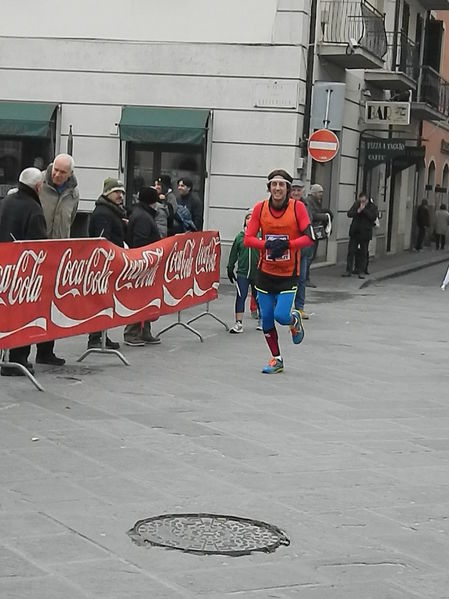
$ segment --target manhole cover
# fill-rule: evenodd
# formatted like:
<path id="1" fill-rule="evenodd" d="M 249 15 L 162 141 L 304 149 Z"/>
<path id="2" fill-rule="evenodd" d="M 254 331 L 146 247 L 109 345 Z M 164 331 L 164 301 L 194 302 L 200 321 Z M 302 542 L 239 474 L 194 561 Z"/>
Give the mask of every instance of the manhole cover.
<path id="1" fill-rule="evenodd" d="M 290 541 L 282 531 L 275 526 L 259 521 L 232 516 L 201 513 L 196 514 L 166 514 L 138 521 L 128 534 L 135 542 L 141 545 L 146 544 L 180 550 L 187 552 L 201 554 L 217 554 L 233 556 L 245 555 L 256 551 L 273 552 L 281 545 L 289 545 Z"/>

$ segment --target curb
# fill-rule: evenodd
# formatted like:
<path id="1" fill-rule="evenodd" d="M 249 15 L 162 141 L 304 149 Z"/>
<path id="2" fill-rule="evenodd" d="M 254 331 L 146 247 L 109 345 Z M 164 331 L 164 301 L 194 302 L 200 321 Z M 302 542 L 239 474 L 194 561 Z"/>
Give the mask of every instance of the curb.
<path id="1" fill-rule="evenodd" d="M 388 271 L 388 270 L 378 273 L 376 276 L 365 281 L 360 285 L 359 289 L 363 289 L 377 282 L 383 281 L 388 279 L 395 278 L 429 267 L 443 263 L 448 261 L 448 257 L 446 257 L 437 259 L 433 261 L 429 262 L 421 263 L 416 263 L 412 265 L 406 265 L 397 269 Z"/>

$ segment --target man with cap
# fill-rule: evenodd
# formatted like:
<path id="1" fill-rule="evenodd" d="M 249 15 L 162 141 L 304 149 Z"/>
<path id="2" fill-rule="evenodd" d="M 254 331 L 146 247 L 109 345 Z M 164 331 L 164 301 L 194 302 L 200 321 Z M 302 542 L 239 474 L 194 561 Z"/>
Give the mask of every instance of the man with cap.
<path id="1" fill-rule="evenodd" d="M 272 356 L 267 365 L 262 369 L 262 373 L 271 374 L 282 372 L 284 366 L 280 351 L 275 321 L 290 328 L 293 343 L 298 344 L 303 340 L 304 332 L 300 313 L 296 310 L 292 310 L 296 295 L 300 264 L 300 249 L 313 245 L 313 235 L 308 214 L 304 204 L 290 198 L 292 178 L 284 169 L 277 169 L 268 174 L 267 188 L 270 194 L 268 198 L 256 204 L 246 230 L 244 240 L 245 246 L 260 250 L 260 256 L 256 278 L 256 284 L 264 334 Z M 261 238 L 257 236 L 260 230 Z"/>
<path id="2" fill-rule="evenodd" d="M 126 228 L 126 212 L 123 206 L 123 199 L 125 191 L 124 185 L 119 179 L 111 178 L 104 179 L 103 192 L 96 202 L 94 210 L 91 215 L 89 223 L 89 236 L 94 238 L 103 237 L 119 247 L 124 247 Z M 101 331 L 89 334 L 88 344 L 88 348 L 101 348 Z M 120 344 L 106 337 L 106 347 L 110 349 L 119 349 Z"/>
<path id="3" fill-rule="evenodd" d="M 324 191 L 323 187 L 319 184 L 315 183 L 310 188 L 309 194 L 305 202 L 310 216 L 312 227 L 313 228 L 321 226 L 325 227 L 329 226 L 333 218 L 333 214 L 329 209 L 323 208 L 322 203 Z M 310 287 L 315 287 L 317 286 L 310 282 L 310 266 L 317 254 L 319 239 L 315 239 L 312 254 L 308 261 L 308 265 L 306 279 L 306 285 Z"/>
<path id="4" fill-rule="evenodd" d="M 309 246 L 301 249 L 300 256 L 300 272 L 298 280 L 298 286 L 295 299 L 295 307 L 300 313 L 303 320 L 309 319 L 309 315 L 304 310 L 306 290 L 306 277 L 308 269 L 308 263 L 312 255 L 313 246 Z M 290 197 L 299 202 L 304 203 L 303 199 L 304 189 L 304 183 L 299 179 L 293 179 Z"/>
<path id="5" fill-rule="evenodd" d="M 156 188 L 147 186 L 141 188 L 138 194 L 138 201 L 133 209 L 129 220 L 126 237 L 128 246 L 132 248 L 142 247 L 158 241 L 162 238 L 156 221 L 157 213 L 157 206 L 159 199 L 159 194 Z M 130 324 L 125 327 L 124 334 L 124 344 L 136 347 L 148 344 L 158 344 L 161 342 L 159 337 L 152 335 L 151 328 L 151 321 Z"/>
<path id="6" fill-rule="evenodd" d="M 21 241 L 47 239 L 46 223 L 39 196 L 42 185 L 42 174 L 39 169 L 31 167 L 21 171 L 18 188 L 11 191 L 4 199 L 1 206 L 0 221 L 0 242 Z M 18 363 L 26 367 L 30 373 L 35 374 L 32 364 L 28 361 L 31 345 L 9 349 L 9 362 Z M 1 376 L 24 376 L 23 372 L 17 368 L 1 368 Z"/>

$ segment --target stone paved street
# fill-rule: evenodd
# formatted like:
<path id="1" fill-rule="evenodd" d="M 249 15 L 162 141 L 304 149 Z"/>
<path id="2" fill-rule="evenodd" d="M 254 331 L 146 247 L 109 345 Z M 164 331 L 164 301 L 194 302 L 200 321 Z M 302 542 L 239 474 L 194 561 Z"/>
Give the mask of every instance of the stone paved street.
<path id="1" fill-rule="evenodd" d="M 380 281 L 360 290 L 352 283 L 333 291 L 324 285 L 308 292 L 310 320 L 306 322 L 306 339 L 299 348 L 293 345 L 286 329 L 280 336 L 286 368 L 283 374 L 269 377 L 259 374 L 269 355 L 261 332 L 256 331 L 256 321 L 247 319 L 245 334 L 230 336 L 219 323 L 205 317 L 194 325 L 205 335 L 204 343 L 179 328 L 164 334 L 161 346 L 123 349 L 132 366 L 126 367 L 112 357 L 94 356 L 77 365 L 87 339 L 79 337 L 56 342 L 57 353 L 67 358 L 67 367 L 37 367 L 38 376 L 47 391 L 41 394 L 22 379 L 0 379 L 0 599 L 194 599 L 449 599 L 449 373 L 449 293 L 438 289 L 447 264 L 439 264 L 396 279 Z M 135 545 L 126 534 L 136 521 L 163 513 L 210 512 L 263 520 L 283 529 L 292 543 L 270 554 L 256 553 L 242 557 L 204 556 Z M 233 290 L 225 285 L 211 308 L 221 317 L 232 323 Z M 153 327 L 156 332 L 174 319 L 166 317 Z M 110 335 L 120 340 L 120 329 Z"/>

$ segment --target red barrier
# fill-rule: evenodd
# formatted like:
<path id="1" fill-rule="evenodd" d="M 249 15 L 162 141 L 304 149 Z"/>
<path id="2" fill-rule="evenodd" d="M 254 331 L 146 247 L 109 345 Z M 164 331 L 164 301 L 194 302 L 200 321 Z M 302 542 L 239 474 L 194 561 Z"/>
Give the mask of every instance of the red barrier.
<path id="1" fill-rule="evenodd" d="M 128 323 L 156 319 L 162 315 L 175 312 L 216 299 L 218 294 L 220 255 L 220 240 L 217 230 L 178 235 L 138 249 L 122 249 L 103 239 L 77 239 L 0 243 L 0 350 L 110 328 Z"/>

